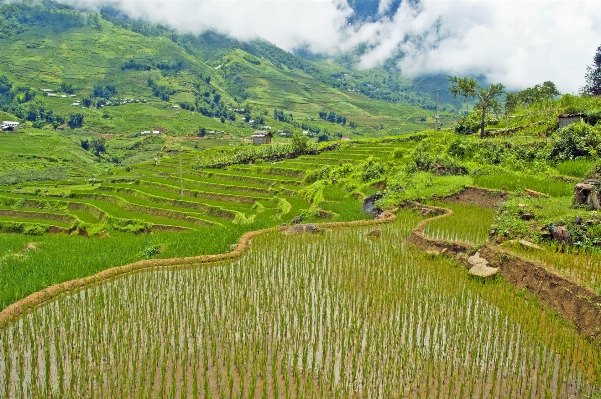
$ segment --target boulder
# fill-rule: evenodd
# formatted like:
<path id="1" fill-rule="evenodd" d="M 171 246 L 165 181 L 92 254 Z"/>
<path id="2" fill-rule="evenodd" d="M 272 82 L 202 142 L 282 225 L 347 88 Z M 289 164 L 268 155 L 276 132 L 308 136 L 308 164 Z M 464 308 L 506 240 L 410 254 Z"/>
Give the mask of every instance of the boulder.
<path id="1" fill-rule="evenodd" d="M 527 221 L 533 220 L 535 217 L 536 216 L 532 213 L 528 212 L 521 214 L 521 216 L 520 216 L 522 220 Z"/>
<path id="2" fill-rule="evenodd" d="M 314 224 L 297 224 L 286 229 L 285 232 L 287 234 L 303 234 L 305 233 L 314 234 L 323 232 L 323 229 L 318 226 Z"/>
<path id="3" fill-rule="evenodd" d="M 574 195 L 573 202 L 575 206 L 586 205 L 590 209 L 601 209 L 601 179 L 596 179 L 588 178 L 583 180 L 575 186 L 574 191 Z"/>
<path id="4" fill-rule="evenodd" d="M 485 278 L 493 276 L 497 274 L 500 268 L 488 267 L 488 261 L 480 256 L 480 252 L 478 251 L 473 255 L 468 258 L 467 261 L 471 266 L 469 270 L 469 274 Z"/>
<path id="5" fill-rule="evenodd" d="M 372 217 L 376 217 L 383 211 L 374 204 L 379 200 L 383 197 L 383 193 L 378 192 L 369 197 L 366 198 L 363 203 L 362 212 L 367 215 L 371 215 Z"/>
<path id="6" fill-rule="evenodd" d="M 571 245 L 572 243 L 571 236 L 568 230 L 565 226 L 553 226 L 550 230 L 552 236 L 558 243 L 566 245 Z"/>
<path id="7" fill-rule="evenodd" d="M 527 188 L 524 190 L 524 194 L 530 196 L 534 198 L 540 198 L 538 197 L 547 198 L 549 197 L 547 194 L 543 193 L 533 190 Z"/>
<path id="8" fill-rule="evenodd" d="M 367 237 L 377 238 L 381 237 L 382 233 L 382 230 L 380 229 L 375 229 L 367 233 L 366 234 Z"/>

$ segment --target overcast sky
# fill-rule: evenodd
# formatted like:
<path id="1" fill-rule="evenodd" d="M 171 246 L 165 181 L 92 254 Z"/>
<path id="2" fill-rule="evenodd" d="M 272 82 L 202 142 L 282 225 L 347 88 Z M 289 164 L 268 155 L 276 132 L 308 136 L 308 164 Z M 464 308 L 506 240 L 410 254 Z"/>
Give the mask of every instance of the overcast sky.
<path id="1" fill-rule="evenodd" d="M 583 84 L 586 66 L 591 64 L 596 49 L 601 43 L 601 0 L 563 0 L 559 1 L 537 0 L 510 1 L 444 0 L 397 1 L 393 0 L 355 0 L 351 3 L 358 10 L 357 4 L 380 2 L 370 18 L 351 18 L 355 12 L 347 0 L 115 0 L 114 4 L 132 17 L 168 25 L 186 32 L 198 33 L 210 28 L 243 40 L 262 38 L 290 51 L 303 46 L 314 52 L 326 54 L 352 50 L 359 45 L 367 45 L 368 50 L 360 60 L 360 66 L 366 68 L 379 65 L 399 52 L 405 54 L 399 65 L 405 74 L 414 76 L 429 73 L 486 75 L 492 83 L 503 83 L 510 89 L 521 89 L 548 80 L 554 81 L 562 93 L 576 93 Z M 108 0 L 58 0 L 63 3 L 91 8 L 107 4 Z"/>

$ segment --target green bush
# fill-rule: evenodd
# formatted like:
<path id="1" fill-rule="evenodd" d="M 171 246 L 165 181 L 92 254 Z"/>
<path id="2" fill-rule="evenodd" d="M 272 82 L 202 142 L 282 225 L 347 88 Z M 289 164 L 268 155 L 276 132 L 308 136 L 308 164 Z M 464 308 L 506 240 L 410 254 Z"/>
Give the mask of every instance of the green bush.
<path id="1" fill-rule="evenodd" d="M 42 235 L 46 233 L 47 229 L 45 226 L 36 224 L 33 224 L 29 225 L 25 225 L 23 229 L 23 234 L 28 235 Z"/>
<path id="2" fill-rule="evenodd" d="M 383 176 L 386 170 L 385 166 L 378 162 L 374 162 L 365 166 L 362 176 L 363 181 L 365 182 L 377 179 Z"/>
<path id="3" fill-rule="evenodd" d="M 598 153 L 597 150 L 601 145 L 601 132 L 598 127 L 594 127 L 583 122 L 571 124 L 559 130 L 552 135 L 552 141 L 550 144 L 550 156 L 556 160 L 572 160 L 581 157 L 597 157 Z"/>

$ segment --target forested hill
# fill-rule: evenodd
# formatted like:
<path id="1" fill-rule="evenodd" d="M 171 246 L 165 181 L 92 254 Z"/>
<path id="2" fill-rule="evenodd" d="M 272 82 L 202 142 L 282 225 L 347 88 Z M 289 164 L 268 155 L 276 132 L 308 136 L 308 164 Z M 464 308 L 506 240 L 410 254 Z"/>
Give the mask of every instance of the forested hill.
<path id="1" fill-rule="evenodd" d="M 198 111 L 203 117 L 221 120 L 221 124 L 252 120 L 275 124 L 290 124 L 289 128 L 310 129 L 309 123 L 289 123 L 295 121 L 316 119 L 315 130 L 319 129 L 319 111 L 342 116 L 354 125 L 335 128 L 342 133 L 375 134 L 386 128 L 396 129 L 389 133 L 419 130 L 432 121 L 436 88 L 447 83 L 438 77 L 422 78 L 418 80 L 403 79 L 393 66 L 358 72 L 352 66 L 353 54 L 334 60 L 319 59 L 311 61 L 285 51 L 264 41 L 241 42 L 214 32 L 206 32 L 200 35 L 181 34 L 162 26 L 133 20 L 113 9 L 107 8 L 98 13 L 79 11 L 50 1 L 0 2 L 0 75 L 5 77 L 15 90 L 26 87 L 35 101 L 20 101 L 3 110 L 25 120 L 32 105 L 53 109 L 55 113 L 69 114 L 74 109 L 51 98 L 42 89 L 74 93 L 79 101 L 89 98 L 84 104 L 84 126 L 113 133 L 131 128 L 110 116 L 99 119 L 100 114 L 92 112 L 95 105 L 114 105 L 122 99 L 135 99 L 166 108 L 176 105 L 190 111 Z M 450 120 L 459 105 L 444 97 L 442 102 L 443 118 Z M 212 122 L 200 120 L 198 124 L 210 127 Z"/>

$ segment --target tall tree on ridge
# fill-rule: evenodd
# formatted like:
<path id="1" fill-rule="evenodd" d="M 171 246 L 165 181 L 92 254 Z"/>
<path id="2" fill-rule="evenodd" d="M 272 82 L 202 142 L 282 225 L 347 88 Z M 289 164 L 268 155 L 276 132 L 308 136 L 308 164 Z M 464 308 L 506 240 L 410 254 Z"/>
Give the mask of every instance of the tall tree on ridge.
<path id="1" fill-rule="evenodd" d="M 491 108 L 495 109 L 499 107 L 499 103 L 496 98 L 503 93 L 505 86 L 501 84 L 491 84 L 490 87 L 486 88 L 479 85 L 474 78 L 465 77 L 461 78 L 454 76 L 449 76 L 448 78 L 451 85 L 449 89 L 454 99 L 458 95 L 464 98 L 466 101 L 470 99 L 478 99 L 478 102 L 474 108 L 482 110 L 480 129 L 480 138 L 484 137 L 485 120 L 486 112 Z"/>

